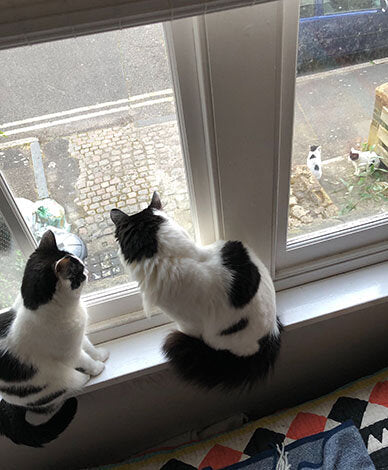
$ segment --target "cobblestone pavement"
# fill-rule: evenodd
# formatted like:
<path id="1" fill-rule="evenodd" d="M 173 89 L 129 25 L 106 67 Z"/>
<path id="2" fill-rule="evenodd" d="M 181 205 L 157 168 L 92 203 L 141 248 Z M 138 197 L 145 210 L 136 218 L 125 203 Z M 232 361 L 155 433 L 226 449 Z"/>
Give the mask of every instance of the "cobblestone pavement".
<path id="1" fill-rule="evenodd" d="M 75 210 L 68 212 L 68 220 L 87 244 L 89 251 L 88 265 L 93 280 L 122 276 L 123 271 L 116 254 L 116 244 L 113 237 L 114 227 L 109 215 L 111 208 L 119 208 L 130 214 L 137 212 L 148 205 L 154 190 L 159 190 L 166 211 L 179 223 L 192 233 L 192 226 L 188 193 L 178 128 L 176 121 L 143 127 L 137 127 L 132 123 L 125 126 L 101 129 L 69 136 L 69 156 L 79 161 L 79 175 L 75 185 L 76 189 Z M 123 280 L 116 278 L 117 284 Z"/>
<path id="2" fill-rule="evenodd" d="M 176 120 L 140 127 L 130 121 L 118 126 L 101 128 L 51 139 L 40 139 L 45 175 L 50 196 L 65 208 L 67 222 L 71 224 L 71 232 L 76 233 L 84 240 L 88 249 L 87 262 L 91 277 L 87 291 L 93 291 L 129 282 L 117 255 L 117 244 L 114 238 L 114 225 L 110 219 L 110 209 L 119 208 L 129 214 L 137 212 L 149 205 L 154 189 L 159 191 L 165 211 L 193 235 L 189 198 L 178 127 Z M 35 201 L 39 199 L 38 191 L 36 186 L 29 145 L 18 145 L 2 149 L 0 153 L 0 168 L 5 174 L 16 197 L 22 197 Z"/>
<path id="3" fill-rule="evenodd" d="M 138 128 L 131 124 L 123 128 L 117 127 L 92 131 L 69 137 L 70 156 L 79 160 L 80 175 L 75 185 L 78 193 L 75 201 L 82 215 L 69 213 L 70 222 L 78 228 L 78 233 L 86 242 L 90 242 L 104 235 L 112 235 L 113 226 L 108 213 L 114 207 L 133 213 L 147 206 L 155 189 L 160 192 L 167 211 L 188 229 L 192 229 L 189 211 L 189 201 L 177 127 L 176 122 Z"/>

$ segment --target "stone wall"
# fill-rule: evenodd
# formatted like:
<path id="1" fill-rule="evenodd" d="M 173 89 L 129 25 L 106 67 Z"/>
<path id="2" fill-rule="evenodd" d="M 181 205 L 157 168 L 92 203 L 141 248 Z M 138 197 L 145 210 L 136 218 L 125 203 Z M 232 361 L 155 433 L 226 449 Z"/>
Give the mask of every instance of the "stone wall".
<path id="1" fill-rule="evenodd" d="M 80 236 L 87 242 L 95 242 L 96 238 L 112 234 L 114 227 L 110 220 L 109 214 L 111 208 L 120 208 L 128 213 L 135 213 L 148 205 L 154 190 L 160 191 L 165 210 L 187 229 L 191 231 L 191 221 L 187 186 L 178 130 L 175 121 L 157 125 L 137 128 L 133 124 L 123 127 L 104 128 L 70 136 L 70 156 L 78 160 L 80 172 L 76 185 L 78 194 L 75 202 L 79 209 L 71 222 L 76 225 Z"/>

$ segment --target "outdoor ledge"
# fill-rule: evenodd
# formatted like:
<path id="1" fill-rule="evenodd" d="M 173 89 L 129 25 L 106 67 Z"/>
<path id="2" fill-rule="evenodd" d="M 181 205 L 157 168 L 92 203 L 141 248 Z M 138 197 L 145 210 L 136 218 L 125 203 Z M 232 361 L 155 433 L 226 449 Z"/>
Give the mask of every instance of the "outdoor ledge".
<path id="1" fill-rule="evenodd" d="M 388 297 L 388 261 L 375 265 L 366 267 L 347 273 L 281 291 L 277 295 L 277 306 L 279 316 L 285 327 L 286 331 L 338 316 L 343 315 L 385 302 Z M 102 346 L 110 350 L 110 357 L 106 364 L 106 368 L 101 375 L 91 380 L 88 384 L 80 393 L 86 393 L 141 376 L 157 372 L 167 366 L 167 362 L 161 351 L 161 346 L 166 335 L 175 327 L 174 322 L 106 342 Z"/>

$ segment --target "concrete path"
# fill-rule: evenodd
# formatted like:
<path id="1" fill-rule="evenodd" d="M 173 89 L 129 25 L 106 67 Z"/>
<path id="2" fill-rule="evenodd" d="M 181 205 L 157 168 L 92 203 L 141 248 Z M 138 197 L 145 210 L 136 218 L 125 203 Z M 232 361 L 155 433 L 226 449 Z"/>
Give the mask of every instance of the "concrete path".
<path id="1" fill-rule="evenodd" d="M 363 142 L 367 141 L 373 112 L 375 96 L 375 88 L 383 83 L 388 82 L 388 59 L 362 64 L 297 78 L 295 105 L 293 159 L 293 164 L 305 164 L 310 145 L 322 145 L 322 159 L 325 160 L 348 154 L 351 147 Z"/>

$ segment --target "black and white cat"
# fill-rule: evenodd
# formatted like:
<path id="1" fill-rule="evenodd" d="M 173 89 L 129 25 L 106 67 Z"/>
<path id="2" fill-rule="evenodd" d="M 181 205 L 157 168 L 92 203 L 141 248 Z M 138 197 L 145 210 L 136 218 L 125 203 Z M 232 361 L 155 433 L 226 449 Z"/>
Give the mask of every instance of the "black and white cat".
<path id="1" fill-rule="evenodd" d="M 208 246 L 200 246 L 192 241 L 186 231 L 163 212 L 159 196 L 154 192 L 151 204 L 141 212 L 130 216 L 118 209 L 111 210 L 111 218 L 116 226 L 116 234 L 124 264 L 141 289 L 145 311 L 155 305 L 177 322 L 181 331 L 175 331 L 167 338 L 163 350 L 173 366 L 183 378 L 209 388 L 219 385 L 227 388 L 253 383 L 257 378 L 265 376 L 273 365 L 279 351 L 281 325 L 276 315 L 274 287 L 268 271 L 262 262 L 246 247 L 239 241 L 220 241 Z"/>
<path id="2" fill-rule="evenodd" d="M 108 353 L 93 346 L 85 335 L 87 313 L 80 299 L 82 289 L 87 279 L 87 272 L 82 261 L 66 252 L 58 249 L 54 235 L 51 231 L 46 231 L 38 247 L 28 260 L 24 272 L 20 294 L 12 309 L 8 313 L 0 315 L 0 394 L 4 400 L 0 403 L 0 434 L 4 434 L 16 443 L 37 447 L 54 439 L 64 430 L 71 421 L 76 411 L 77 403 L 74 398 L 68 400 L 63 404 L 67 397 L 85 385 L 89 378 L 102 372 Z M 36 415 L 53 415 L 46 423 L 35 426 L 30 423 Z M 30 422 L 26 421 L 26 412 Z"/>
<path id="3" fill-rule="evenodd" d="M 360 176 L 361 172 L 365 171 L 372 166 L 376 169 L 380 169 L 388 171 L 388 167 L 384 163 L 380 157 L 373 151 L 363 151 L 357 150 L 352 147 L 349 155 L 349 159 L 352 163 L 355 169 L 354 176 Z"/>
<path id="4" fill-rule="evenodd" d="M 313 175 L 319 180 L 322 176 L 322 171 L 321 150 L 321 146 L 312 145 L 310 148 L 307 158 L 307 165 Z"/>

